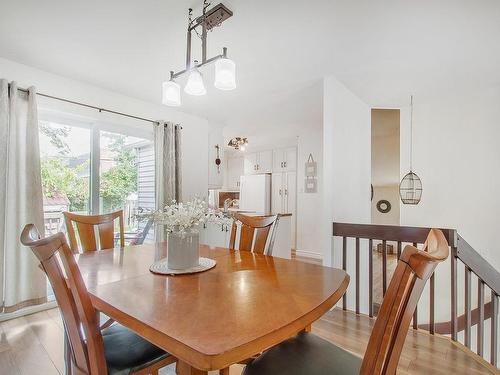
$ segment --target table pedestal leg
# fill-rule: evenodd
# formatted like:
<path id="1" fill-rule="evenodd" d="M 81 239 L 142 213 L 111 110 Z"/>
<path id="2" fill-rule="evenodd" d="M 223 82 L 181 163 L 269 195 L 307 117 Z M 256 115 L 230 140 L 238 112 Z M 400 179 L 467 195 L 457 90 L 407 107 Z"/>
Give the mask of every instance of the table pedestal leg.
<path id="1" fill-rule="evenodd" d="M 176 370 L 177 374 L 182 375 L 206 375 L 209 373 L 206 371 L 199 370 L 195 368 L 183 361 L 179 360 L 176 366 Z"/>

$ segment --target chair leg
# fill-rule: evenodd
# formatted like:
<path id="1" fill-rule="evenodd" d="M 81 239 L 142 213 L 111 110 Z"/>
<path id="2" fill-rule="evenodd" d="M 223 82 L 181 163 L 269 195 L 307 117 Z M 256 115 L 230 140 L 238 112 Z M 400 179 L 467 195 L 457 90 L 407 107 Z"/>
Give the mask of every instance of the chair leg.
<path id="1" fill-rule="evenodd" d="M 229 375 L 230 373 L 229 367 L 226 367 L 226 368 L 219 370 L 219 375 Z"/>

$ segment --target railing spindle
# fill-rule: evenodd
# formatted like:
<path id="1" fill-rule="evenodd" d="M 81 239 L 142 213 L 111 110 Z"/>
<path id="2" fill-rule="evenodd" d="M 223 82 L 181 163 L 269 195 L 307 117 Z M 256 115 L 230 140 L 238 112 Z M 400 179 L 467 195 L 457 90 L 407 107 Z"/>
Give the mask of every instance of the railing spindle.
<path id="1" fill-rule="evenodd" d="M 356 251 L 355 255 L 356 259 L 356 286 L 355 284 L 356 290 L 356 314 L 360 314 L 360 239 L 356 237 Z"/>
<path id="2" fill-rule="evenodd" d="M 484 325 L 484 282 L 480 279 L 478 279 L 478 300 L 479 318 L 477 330 L 477 353 L 479 356 L 483 356 L 483 347 Z"/>
<path id="3" fill-rule="evenodd" d="M 385 296 L 387 285 L 387 249 L 386 240 L 383 240 L 382 245 L 383 243 L 382 250 L 382 277 L 383 291 L 383 295 Z"/>
<path id="4" fill-rule="evenodd" d="M 373 318 L 373 240 L 369 238 L 369 291 L 369 316 Z"/>
<path id="5" fill-rule="evenodd" d="M 418 329 L 418 302 L 417 305 L 415 308 L 415 310 L 413 316 L 413 329 Z M 415 241 L 413 244 L 414 247 L 417 247 L 418 245 Z"/>
<path id="6" fill-rule="evenodd" d="M 497 352 L 498 348 L 497 346 L 498 341 L 497 337 L 498 331 L 498 297 L 492 289 L 491 294 L 491 302 L 492 306 L 491 308 L 492 312 L 491 323 L 491 347 L 490 362 L 493 366 L 497 367 Z"/>
<path id="7" fill-rule="evenodd" d="M 457 298 L 457 267 L 456 248 L 452 246 L 451 251 L 451 323 L 451 336 L 452 340 L 457 341 Z"/>
<path id="8" fill-rule="evenodd" d="M 347 269 L 347 239 L 344 235 L 343 240 L 343 249 L 342 264 L 342 268 L 345 272 Z M 346 300 L 347 295 L 347 291 L 345 292 L 343 296 L 343 310 L 347 310 L 347 298 Z"/>
<path id="9" fill-rule="evenodd" d="M 429 325 L 430 323 L 429 330 L 430 334 L 434 334 L 435 332 L 435 303 L 434 305 L 435 299 L 435 275 L 434 272 L 431 276 L 430 281 L 430 304 L 429 311 L 430 315 L 429 320 Z"/>
<path id="10" fill-rule="evenodd" d="M 464 343 L 466 347 L 470 349 L 471 343 L 471 271 L 466 265 L 465 270 L 465 324 Z"/>

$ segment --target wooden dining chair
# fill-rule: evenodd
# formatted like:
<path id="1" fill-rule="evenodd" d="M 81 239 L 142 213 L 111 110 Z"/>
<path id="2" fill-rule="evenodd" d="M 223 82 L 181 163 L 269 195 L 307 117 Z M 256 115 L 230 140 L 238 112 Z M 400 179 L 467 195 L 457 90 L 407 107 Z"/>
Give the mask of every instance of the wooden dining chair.
<path id="1" fill-rule="evenodd" d="M 158 374 L 158 369 L 176 361 L 175 357 L 152 344 L 126 328 L 116 323 L 100 331 L 98 316 L 93 306 L 75 259 L 63 233 L 58 233 L 46 238 L 40 238 L 39 232 L 33 224 L 27 224 L 22 232 L 21 237 L 22 244 L 31 248 L 38 259 L 52 286 L 62 316 L 67 337 L 69 341 L 71 362 L 71 372 L 75 375 L 85 374 L 92 375 Z"/>
<path id="2" fill-rule="evenodd" d="M 233 221 L 231 229 L 229 248 L 233 250 L 248 251 L 252 251 L 256 253 L 271 255 L 277 226 L 279 221 L 279 216 L 277 215 L 262 217 L 264 216 L 249 216 L 236 213 L 233 217 Z M 238 228 L 238 221 L 240 224 L 240 230 L 239 245 L 236 249 L 236 240 Z M 269 235 L 271 235 L 268 247 L 266 252 L 266 245 Z"/>
<path id="3" fill-rule="evenodd" d="M 428 278 L 432 275 L 437 264 L 445 260 L 449 253 L 448 243 L 440 230 L 432 229 L 428 236 L 423 250 L 419 250 L 411 245 L 406 246 L 399 260 L 372 331 L 364 357 L 360 358 L 345 350 L 313 334 L 304 332 L 270 349 L 248 364 L 243 373 L 245 375 L 267 375 L 276 374 L 299 375 L 305 374 L 312 375 L 391 375 L 395 374 L 403 346 L 415 308 Z"/>
<path id="4" fill-rule="evenodd" d="M 75 254 L 80 251 L 76 234 L 77 230 L 82 252 L 95 251 L 98 249 L 96 238 L 96 231 L 98 234 L 100 249 L 109 249 L 114 247 L 114 223 L 117 218 L 119 220 L 120 236 L 120 246 L 123 247 L 125 246 L 123 211 L 121 210 L 112 213 L 100 215 L 82 215 L 69 212 L 63 212 L 64 216 L 71 249 Z"/>

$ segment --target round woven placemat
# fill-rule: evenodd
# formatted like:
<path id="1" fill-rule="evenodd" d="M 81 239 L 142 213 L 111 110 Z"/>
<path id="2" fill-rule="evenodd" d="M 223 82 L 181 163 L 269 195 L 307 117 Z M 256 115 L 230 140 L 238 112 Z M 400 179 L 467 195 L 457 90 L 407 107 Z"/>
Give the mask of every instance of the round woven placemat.
<path id="1" fill-rule="evenodd" d="M 191 268 L 179 270 L 180 269 L 172 269 L 168 268 L 167 258 L 162 259 L 154 263 L 150 267 L 150 271 L 156 274 L 171 275 L 176 275 L 197 273 L 206 271 L 216 266 L 216 261 L 212 259 L 208 258 L 200 257 L 199 260 L 199 265 Z"/>

